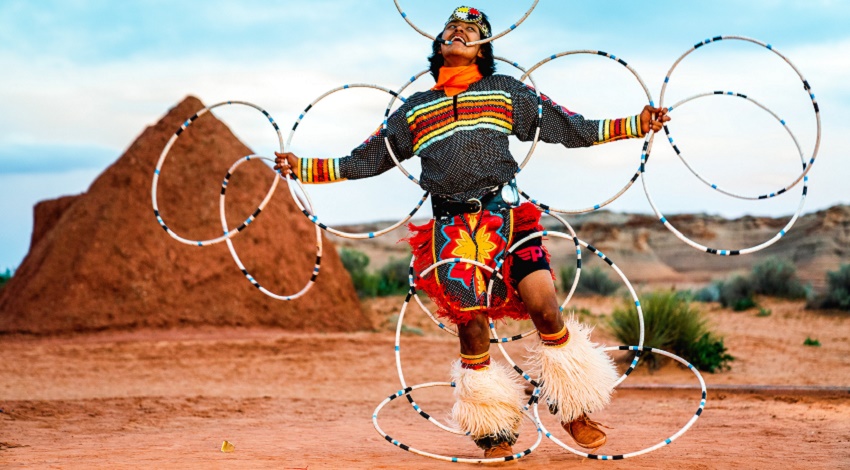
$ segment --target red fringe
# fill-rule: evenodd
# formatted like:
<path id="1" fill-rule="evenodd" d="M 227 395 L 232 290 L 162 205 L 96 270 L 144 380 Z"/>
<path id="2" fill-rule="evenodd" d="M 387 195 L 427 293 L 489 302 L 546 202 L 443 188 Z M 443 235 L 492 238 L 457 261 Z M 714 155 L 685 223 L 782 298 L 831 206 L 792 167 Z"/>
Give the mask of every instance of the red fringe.
<path id="1" fill-rule="evenodd" d="M 437 284 L 433 271 L 426 278 L 416 277 L 416 287 L 427 294 L 437 306 L 436 316 L 445 318 L 453 324 L 465 324 L 480 314 L 486 313 L 495 321 L 506 317 L 516 320 L 529 319 L 526 307 L 521 301 L 517 292 L 508 284 L 508 294 L 506 299 L 498 305 L 487 309 L 462 310 L 457 307 L 457 299 L 452 299 L 444 289 Z M 416 273 L 422 272 L 434 263 L 433 236 L 434 221 L 432 220 L 425 224 L 421 225 L 408 224 L 410 236 L 402 240 L 409 242 L 415 258 L 414 269 Z M 521 232 L 533 230 L 542 232 L 543 228 L 539 222 L 542 213 L 532 203 L 524 203 L 513 210 L 513 241 L 516 241 L 515 235 Z M 502 268 L 502 273 L 505 279 L 510 279 L 510 273 L 513 257 L 508 257 Z M 549 252 L 543 247 L 547 262 L 550 258 Z"/>

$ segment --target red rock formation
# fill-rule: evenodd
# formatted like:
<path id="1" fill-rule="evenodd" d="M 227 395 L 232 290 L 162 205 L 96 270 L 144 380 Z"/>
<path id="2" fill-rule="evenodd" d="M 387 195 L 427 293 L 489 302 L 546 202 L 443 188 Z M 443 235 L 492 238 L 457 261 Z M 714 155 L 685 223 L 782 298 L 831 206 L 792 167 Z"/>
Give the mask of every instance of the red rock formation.
<path id="1" fill-rule="evenodd" d="M 276 301 L 259 292 L 240 272 L 223 243 L 207 247 L 186 246 L 169 237 L 156 222 L 151 206 L 151 179 L 160 151 L 185 119 L 204 107 L 198 99 L 189 96 L 155 125 L 146 129 L 115 163 L 96 179 L 85 194 L 40 203 L 35 210 L 35 225 L 30 251 L 0 295 L 0 333 L 20 332 L 41 334 L 100 329 L 192 325 L 274 326 L 292 330 L 347 331 L 370 327 L 334 247 L 326 240 L 318 282 L 306 296 L 291 302 Z M 191 239 L 213 238 L 221 232 L 218 211 L 221 182 L 227 169 L 239 158 L 251 153 L 220 120 L 206 113 L 178 138 L 166 161 L 159 181 L 158 204 L 165 222 L 179 234 Z M 310 277 L 315 258 L 315 234 L 313 225 L 302 216 L 290 199 L 284 183 L 280 184 L 273 198 L 257 220 L 233 240 L 245 266 L 267 289 L 284 294 L 297 293 Z M 227 194 L 227 218 L 232 227 L 244 220 L 259 204 L 275 176 L 261 161 L 243 163 L 232 178 Z"/>

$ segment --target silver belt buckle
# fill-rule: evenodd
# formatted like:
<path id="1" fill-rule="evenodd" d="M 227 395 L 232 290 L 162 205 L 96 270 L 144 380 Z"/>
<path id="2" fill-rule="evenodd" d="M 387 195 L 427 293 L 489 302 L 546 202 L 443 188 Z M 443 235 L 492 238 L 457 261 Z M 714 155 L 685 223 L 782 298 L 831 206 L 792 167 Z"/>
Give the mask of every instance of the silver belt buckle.
<path id="1" fill-rule="evenodd" d="M 506 184 L 501 188 L 500 195 L 503 201 L 511 206 L 516 206 L 519 202 L 519 195 L 517 190 L 515 186 L 511 183 Z"/>
<path id="2" fill-rule="evenodd" d="M 477 204 L 477 210 L 473 213 L 479 213 L 482 211 L 483 207 L 482 203 L 481 202 L 478 198 L 471 198 L 466 201 L 468 202 L 473 202 Z"/>

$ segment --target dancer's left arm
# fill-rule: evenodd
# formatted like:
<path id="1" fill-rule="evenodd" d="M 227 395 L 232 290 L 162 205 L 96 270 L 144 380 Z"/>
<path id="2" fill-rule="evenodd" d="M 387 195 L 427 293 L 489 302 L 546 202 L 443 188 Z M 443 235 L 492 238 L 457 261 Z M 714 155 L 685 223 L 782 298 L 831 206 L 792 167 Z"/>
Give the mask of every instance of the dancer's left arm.
<path id="1" fill-rule="evenodd" d="M 658 108 L 647 105 L 636 115 L 623 118 L 594 120 L 589 119 L 558 104 L 542 93 L 542 114 L 540 140 L 550 143 L 558 143 L 570 148 L 591 146 L 631 138 L 643 138 L 650 129 L 656 132 L 662 129 L 664 123 L 670 120 L 666 108 Z M 537 125 L 537 96 L 531 88 L 522 84 L 520 89 L 514 91 L 514 126 L 513 133 L 521 140 L 526 141 L 533 140 Z"/>

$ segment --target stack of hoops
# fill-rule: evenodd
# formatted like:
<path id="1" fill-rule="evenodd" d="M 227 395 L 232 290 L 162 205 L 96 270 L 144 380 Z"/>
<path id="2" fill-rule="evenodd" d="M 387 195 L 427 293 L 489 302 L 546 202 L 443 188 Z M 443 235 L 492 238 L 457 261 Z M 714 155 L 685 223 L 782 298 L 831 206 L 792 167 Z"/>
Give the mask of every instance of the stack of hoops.
<path id="1" fill-rule="evenodd" d="M 724 195 L 745 200 L 765 200 L 784 194 L 802 181 L 801 197 L 796 211 L 784 227 L 770 239 L 751 247 L 707 247 L 685 236 L 663 215 L 650 194 L 648 178 L 648 163 L 655 136 L 652 131 L 647 134 L 641 148 L 640 160 L 633 176 L 616 193 L 592 206 L 578 209 L 559 208 L 536 199 L 521 190 L 523 196 L 563 226 L 565 231 L 545 231 L 536 233 L 514 243 L 507 251 L 505 256 L 530 239 L 536 237 L 552 237 L 572 240 L 575 247 L 576 261 L 575 278 L 561 306 L 562 311 L 567 307 L 578 285 L 582 264 L 582 248 L 589 250 L 609 265 L 624 283 L 633 299 L 640 326 L 639 344 L 607 347 L 606 351 L 634 351 L 634 358 L 615 385 L 622 383 L 636 367 L 642 353 L 650 352 L 669 357 L 685 365 L 693 372 L 701 388 L 697 411 L 677 432 L 662 441 L 638 451 L 613 455 L 589 454 L 569 447 L 550 433 L 542 423 L 538 410 L 539 382 L 520 368 L 504 348 L 504 343 L 521 340 L 537 332 L 533 330 L 502 338 L 490 320 L 491 339 L 514 370 L 535 388 L 525 408 L 525 414 L 536 430 L 537 439 L 528 449 L 508 457 L 487 459 L 441 455 L 414 448 L 391 437 L 378 424 L 378 413 L 391 401 L 404 396 L 418 414 L 442 430 L 463 435 L 461 431 L 441 422 L 418 405 L 412 395 L 412 391 L 434 387 L 455 387 L 451 382 L 436 382 L 408 385 L 404 377 L 401 358 L 401 332 L 407 306 L 413 298 L 440 329 L 455 336 L 457 332 L 434 317 L 418 296 L 414 278 L 425 276 L 440 265 L 447 263 L 466 263 L 477 266 L 491 273 L 488 296 L 496 278 L 500 278 L 504 257 L 498 259 L 493 267 L 468 259 L 458 258 L 439 261 L 418 274 L 414 272 L 412 259 L 409 274 L 410 289 L 400 309 L 394 345 L 396 365 L 401 388 L 384 399 L 372 414 L 373 426 L 384 439 L 403 450 L 444 461 L 474 463 L 494 463 L 518 459 L 530 454 L 539 446 L 544 436 L 559 446 L 579 456 L 601 460 L 619 460 L 644 454 L 670 444 L 688 430 L 700 416 L 705 406 L 707 395 L 705 383 L 699 372 L 684 359 L 668 352 L 643 346 L 644 333 L 643 314 L 637 294 L 622 270 L 607 256 L 588 242 L 581 240 L 571 226 L 560 214 L 580 214 L 599 210 L 620 197 L 640 178 L 647 199 L 658 220 L 680 240 L 697 249 L 714 255 L 729 256 L 752 253 L 768 247 L 786 235 L 802 212 L 808 189 L 808 176 L 817 156 L 821 135 L 821 123 L 818 103 L 809 83 L 789 59 L 767 43 L 740 36 L 717 36 L 696 43 L 675 61 L 664 78 L 658 106 L 663 106 L 667 88 L 677 67 L 686 57 L 700 49 L 722 41 L 742 41 L 762 47 L 785 61 L 799 78 L 813 105 L 817 126 L 816 142 L 808 159 L 794 134 L 781 117 L 752 97 L 737 91 L 710 91 L 686 98 L 666 108 L 671 112 L 694 100 L 713 96 L 742 99 L 764 110 L 780 123 L 793 141 L 801 160 L 802 171 L 790 182 L 770 193 L 754 195 L 739 194 L 722 188 L 698 173 L 686 160 L 683 152 L 675 142 L 669 125 L 663 126 L 666 136 L 675 153 L 699 181 Z M 287 301 L 299 298 L 312 288 L 320 271 L 322 251 L 322 230 L 344 238 L 365 239 L 381 236 L 407 223 L 423 205 L 429 195 L 426 191 L 409 213 L 396 223 L 374 232 L 352 233 L 333 228 L 321 221 L 308 194 L 295 174 L 274 173 L 270 188 L 256 210 L 237 226 L 230 227 L 225 217 L 226 191 L 231 176 L 244 163 L 254 160 L 274 161 L 270 158 L 256 155 L 242 156 L 228 169 L 222 182 L 219 202 L 222 233 L 205 240 L 190 240 L 175 233 L 161 217 L 157 201 L 158 180 L 170 150 L 175 142 L 197 118 L 219 107 L 238 105 L 255 109 L 264 115 L 276 133 L 281 153 L 289 150 L 297 128 L 310 110 L 331 94 L 354 88 L 370 88 L 385 92 L 391 97 L 384 114 L 383 128 L 396 100 L 406 101 L 402 94 L 409 85 L 425 74 L 426 70 L 414 75 L 396 90 L 372 84 L 349 84 L 332 89 L 312 101 L 296 119 L 284 144 L 279 126 L 267 111 L 256 105 L 242 101 L 221 102 L 202 109 L 185 121 L 169 140 L 159 157 L 152 179 L 152 205 L 156 219 L 169 236 L 184 244 L 202 246 L 225 242 L 237 266 L 248 280 L 263 293 L 275 299 Z M 244 266 L 230 240 L 248 227 L 262 212 L 281 180 L 285 181 L 293 200 L 300 210 L 315 226 L 317 252 L 315 264 L 307 282 L 300 290 L 287 294 L 276 294 L 263 287 Z M 542 115 L 542 98 L 531 74 L 550 61 L 572 55 L 587 55 L 604 57 L 621 65 L 636 79 L 644 91 L 649 105 L 655 106 L 650 92 L 638 73 L 623 59 L 610 53 L 593 50 L 575 50 L 552 54 L 527 69 L 513 61 L 499 57 L 495 58 L 522 71 L 522 80 L 530 80 L 538 97 L 538 116 L 537 129 L 530 149 L 519 166 L 518 175 L 531 158 L 539 140 Z M 520 25 L 538 5 L 535 0 L 523 16 L 504 31 L 469 45 L 489 42 L 504 36 Z M 385 143 L 391 157 L 402 174 L 413 183 L 419 185 L 419 180 L 402 166 L 384 134 Z M 418 28 L 395 0 L 395 5 L 403 19 L 414 29 L 432 41 L 436 39 Z"/>

